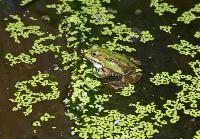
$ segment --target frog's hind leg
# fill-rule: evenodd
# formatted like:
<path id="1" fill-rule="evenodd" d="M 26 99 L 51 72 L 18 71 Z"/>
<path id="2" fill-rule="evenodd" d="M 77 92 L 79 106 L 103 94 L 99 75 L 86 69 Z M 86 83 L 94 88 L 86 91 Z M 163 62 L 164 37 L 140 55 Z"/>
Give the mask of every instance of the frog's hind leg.
<path id="1" fill-rule="evenodd" d="M 132 74 L 129 74 L 125 76 L 122 77 L 122 82 L 125 83 L 129 82 L 134 84 L 135 83 L 139 81 L 142 75 L 142 73 L 136 73 Z"/>
<path id="2" fill-rule="evenodd" d="M 115 90 L 116 90 L 120 89 L 124 87 L 124 83 L 122 86 L 122 81 L 112 81 L 114 82 L 105 83 L 103 84 L 108 84 L 108 86 L 109 86 Z"/>

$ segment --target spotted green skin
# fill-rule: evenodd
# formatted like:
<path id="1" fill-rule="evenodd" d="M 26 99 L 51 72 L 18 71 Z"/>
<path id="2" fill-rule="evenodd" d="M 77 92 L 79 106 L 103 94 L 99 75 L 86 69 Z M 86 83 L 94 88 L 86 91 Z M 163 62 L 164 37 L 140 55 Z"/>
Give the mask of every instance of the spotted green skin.
<path id="1" fill-rule="evenodd" d="M 102 78 L 106 78 L 112 76 L 120 76 L 122 77 L 121 81 L 114 81 L 113 83 L 117 86 L 125 86 L 129 83 L 133 83 L 137 82 L 140 78 L 142 74 L 140 72 L 141 70 L 136 66 L 141 64 L 140 61 L 133 59 L 135 58 L 128 57 L 124 55 L 120 54 L 98 46 L 96 45 L 94 45 L 84 53 L 84 55 L 88 60 L 92 62 L 94 66 L 97 64 L 102 66 L 96 66 L 96 67 L 99 71 L 98 70 L 98 75 Z M 95 54 L 95 55 L 92 54 L 96 53 Z"/>

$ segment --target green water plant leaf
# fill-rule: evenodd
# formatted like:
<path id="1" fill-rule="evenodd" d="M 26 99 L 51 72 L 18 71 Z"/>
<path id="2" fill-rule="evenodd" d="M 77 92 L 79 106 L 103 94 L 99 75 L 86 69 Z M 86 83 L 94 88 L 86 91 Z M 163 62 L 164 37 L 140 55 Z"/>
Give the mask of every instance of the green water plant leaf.
<path id="1" fill-rule="evenodd" d="M 150 3 L 150 7 L 154 7 L 155 8 L 154 12 L 158 14 L 160 16 L 164 15 L 165 12 L 176 13 L 178 9 L 179 8 L 174 7 L 174 5 L 169 5 L 168 3 L 164 2 L 162 1 L 164 0 L 151 0 Z"/>
<path id="2" fill-rule="evenodd" d="M 200 13 L 200 4 L 196 4 L 194 7 L 189 10 L 184 12 L 181 16 L 177 18 L 177 21 L 184 22 L 185 24 L 189 24 L 193 21 L 200 18 L 200 16 L 198 16 L 198 13 Z"/>
<path id="3" fill-rule="evenodd" d="M 20 3 L 21 6 L 23 6 L 33 1 L 34 0 L 21 0 Z"/>
<path id="4" fill-rule="evenodd" d="M 41 72 L 37 72 L 39 73 L 35 76 L 32 76 L 32 79 L 30 80 L 18 82 L 16 83 L 15 87 L 17 90 L 14 95 L 15 98 L 14 99 L 10 99 L 11 102 L 16 103 L 16 105 L 17 106 L 13 107 L 13 111 L 16 111 L 20 109 L 25 108 L 25 111 L 23 112 L 25 116 L 29 115 L 32 112 L 33 104 L 46 100 L 53 100 L 57 99 L 60 95 L 60 92 L 58 88 L 58 82 L 52 81 L 48 79 L 49 75 L 50 74 L 42 74 Z M 48 92 L 40 92 L 42 91 L 37 92 L 33 92 L 31 88 L 30 90 L 30 87 L 38 87 L 36 86 L 40 85 L 43 87 L 50 87 L 52 91 Z"/>
<path id="5" fill-rule="evenodd" d="M 199 139 L 200 137 L 200 130 L 198 130 L 197 132 L 196 130 L 196 135 L 194 135 L 193 139 Z"/>
<path id="6" fill-rule="evenodd" d="M 197 103 L 199 102 L 200 98 L 200 73 L 200 61 L 198 60 L 194 61 L 196 62 L 190 62 L 189 64 L 193 70 L 195 76 L 189 75 L 184 75 L 181 70 L 179 70 L 175 73 L 171 75 L 167 72 L 158 73 L 152 78 L 150 78 L 150 81 L 154 83 L 156 85 L 166 85 L 172 83 L 180 87 L 182 90 L 176 93 L 177 97 L 176 100 L 167 100 L 166 104 L 163 105 L 165 109 L 166 107 L 166 113 L 169 117 L 173 118 L 171 122 L 173 123 L 177 121 L 181 117 L 177 115 L 178 111 L 182 110 L 185 114 L 195 117 L 199 117 L 200 115 L 200 111 L 198 108 Z"/>
<path id="7" fill-rule="evenodd" d="M 28 64 L 32 64 L 36 62 L 36 58 L 31 57 L 31 56 L 24 53 L 19 54 L 21 55 L 15 56 L 10 53 L 7 53 L 5 57 L 7 60 L 8 58 L 9 63 L 10 61 L 10 66 L 13 66 L 14 65 L 22 62 Z"/>
<path id="8" fill-rule="evenodd" d="M 158 133 L 158 129 L 154 129 L 154 125 L 151 123 L 143 121 L 137 121 L 143 118 L 131 114 L 125 115 L 120 113 L 116 110 L 104 110 L 104 111 L 106 115 L 104 116 L 91 116 L 83 115 L 82 117 L 84 121 L 83 125 L 80 128 L 72 127 L 73 132 L 71 133 L 73 134 L 77 134 L 82 138 L 114 138 L 118 139 L 125 138 L 152 138 L 154 133 Z"/>
<path id="9" fill-rule="evenodd" d="M 200 31 L 196 31 L 194 35 L 195 38 L 200 38 Z"/>
<path id="10" fill-rule="evenodd" d="M 101 86 L 101 82 L 90 77 L 87 75 L 92 75 L 93 73 L 93 69 L 89 68 L 87 68 L 87 66 L 84 62 L 79 68 L 75 69 L 72 73 L 72 74 L 71 78 L 73 82 L 72 83 L 72 96 L 70 98 L 73 103 L 78 102 L 80 103 L 78 104 L 82 109 L 83 111 L 84 106 L 86 106 L 90 101 L 89 93 L 92 89 L 94 91 L 98 89 L 99 86 Z"/>
<path id="11" fill-rule="evenodd" d="M 150 33 L 149 31 L 142 31 L 141 34 L 140 41 L 144 43 L 146 43 L 146 42 L 154 40 L 154 38 Z"/>
<path id="12" fill-rule="evenodd" d="M 121 92 L 116 92 L 123 96 L 128 96 L 132 95 L 135 91 L 134 88 L 135 90 L 135 86 L 131 84 L 129 84 L 129 86 L 123 88 Z"/>
<path id="13" fill-rule="evenodd" d="M 171 26 L 161 25 L 160 28 L 160 30 L 164 31 L 168 33 L 171 33 L 172 27 Z"/>
<path id="14" fill-rule="evenodd" d="M 21 18 L 17 15 L 11 15 L 9 16 L 13 19 L 17 21 L 16 22 L 10 23 L 7 25 L 6 30 L 6 31 L 10 32 L 10 37 L 14 38 L 14 40 L 16 43 L 20 43 L 19 37 L 27 38 L 31 35 L 30 34 L 38 35 L 36 36 L 41 36 L 45 33 L 41 31 L 40 32 L 40 27 L 38 26 L 25 26 L 25 25 L 21 20 Z"/>
<path id="15" fill-rule="evenodd" d="M 187 41 L 185 40 L 180 40 L 180 44 L 175 44 L 166 46 L 172 48 L 176 50 L 181 54 L 186 55 L 190 55 L 191 57 L 195 57 L 195 55 L 197 55 L 200 51 L 200 46 L 191 44 Z"/>

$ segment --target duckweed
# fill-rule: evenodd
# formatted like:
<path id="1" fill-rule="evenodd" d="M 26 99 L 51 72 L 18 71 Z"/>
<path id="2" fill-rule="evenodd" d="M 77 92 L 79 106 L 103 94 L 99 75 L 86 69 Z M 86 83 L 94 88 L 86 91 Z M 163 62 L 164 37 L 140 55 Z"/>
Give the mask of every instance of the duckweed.
<path id="1" fill-rule="evenodd" d="M 103 30 L 99 34 L 106 38 L 109 36 L 112 36 L 109 40 L 102 44 L 102 46 L 107 48 L 111 50 L 115 50 L 119 51 L 124 50 L 129 51 L 127 52 L 135 51 L 135 49 L 121 44 L 122 41 L 127 42 L 131 42 L 133 38 L 137 38 L 140 37 L 124 24 L 117 24 L 117 25 L 111 20 L 115 18 L 115 16 L 111 14 L 110 14 L 108 10 L 104 7 L 103 8 L 102 3 L 110 3 L 110 1 L 102 1 L 102 2 L 98 0 L 94 1 L 80 0 L 81 4 L 80 10 L 78 10 L 74 11 L 71 7 L 71 3 L 73 3 L 73 0 L 65 0 L 67 1 L 60 0 L 58 4 L 54 4 L 46 6 L 49 8 L 54 8 L 57 10 L 57 14 L 67 13 L 69 14 L 68 18 L 64 18 L 61 22 L 59 26 L 59 30 L 67 39 L 68 40 L 67 45 L 68 47 L 72 47 L 76 48 L 80 46 L 84 46 L 87 48 L 93 44 L 98 43 L 99 37 L 93 37 L 96 36 L 95 34 L 91 35 L 93 28 L 91 28 L 91 24 L 96 25 L 94 26 L 99 26 Z M 107 25 L 104 27 L 102 28 L 102 25 Z M 89 41 L 87 38 L 90 38 Z"/>
<path id="2" fill-rule="evenodd" d="M 175 8 L 174 5 L 170 5 L 167 3 L 161 1 L 163 0 L 151 0 L 150 3 L 150 7 L 154 7 L 155 8 L 154 12 L 158 14 L 159 16 L 164 15 L 165 12 L 176 13 L 178 9 L 179 8 Z"/>
<path id="3" fill-rule="evenodd" d="M 135 51 L 135 49 L 128 46 L 122 45 L 121 42 L 132 42 L 133 37 L 138 39 L 139 35 L 135 33 L 129 28 L 123 24 L 116 24 L 111 20 L 116 17 L 110 13 L 106 8 L 102 6 L 102 3 L 110 3 L 110 1 L 101 1 L 97 0 L 93 1 L 83 0 L 79 0 L 80 4 L 80 9 L 74 10 L 71 5 L 74 1 L 72 0 L 59 0 L 57 4 L 52 4 L 47 6 L 47 8 L 54 8 L 57 10 L 57 14 L 68 14 L 68 17 L 63 19 L 59 25 L 59 31 L 62 36 L 66 37 L 67 41 L 67 48 L 74 48 L 86 49 L 92 46 L 93 44 L 98 43 L 99 39 L 99 35 L 91 34 L 94 28 L 91 28 L 91 24 L 97 27 L 102 28 L 101 32 L 99 32 L 101 36 L 106 38 L 109 37 L 109 41 L 103 42 L 101 45 L 107 49 L 119 51 L 124 50 L 129 51 L 127 52 Z M 81 58 L 78 58 L 82 64 L 80 65 L 76 65 L 76 69 L 73 69 L 71 78 L 72 82 L 71 87 L 71 95 L 69 101 L 64 101 L 67 103 L 72 103 L 77 105 L 74 109 L 84 112 L 88 111 L 85 107 L 93 107 L 98 109 L 98 112 L 104 108 L 98 103 L 103 103 L 97 101 L 97 97 L 95 96 L 93 106 L 91 104 L 91 97 L 91 93 L 95 91 L 95 92 L 99 91 L 99 87 L 101 86 L 101 82 L 97 80 L 98 76 L 94 75 L 94 69 L 90 68 L 85 62 L 81 62 Z M 78 61 L 75 59 L 70 61 L 73 62 Z M 68 60 L 68 53 L 67 58 Z"/>
<path id="4" fill-rule="evenodd" d="M 36 127 L 40 127 L 42 122 L 46 122 L 50 120 L 51 119 L 55 118 L 55 116 L 53 116 L 47 113 L 44 113 L 40 118 L 40 120 L 36 121 L 35 120 L 32 124 L 32 126 Z"/>
<path id="5" fill-rule="evenodd" d="M 196 131 L 196 135 L 192 138 L 195 139 L 199 139 L 200 137 L 200 131 Z"/>
<path id="6" fill-rule="evenodd" d="M 179 44 L 170 45 L 166 46 L 172 48 L 176 50 L 181 54 L 186 55 L 190 55 L 191 57 L 195 57 L 195 55 L 197 55 L 200 51 L 200 47 L 197 45 L 190 44 L 188 41 L 184 40 L 180 40 L 180 44 Z"/>
<path id="7" fill-rule="evenodd" d="M 194 37 L 199 38 L 200 38 L 200 31 L 196 31 L 194 35 Z"/>
<path id="8" fill-rule="evenodd" d="M 5 58 L 9 61 L 11 66 L 12 66 L 19 63 L 34 64 L 32 63 L 36 62 L 35 54 L 42 54 L 46 52 L 50 52 L 48 51 L 59 53 L 60 51 L 61 46 L 56 45 L 52 44 L 48 45 L 43 45 L 42 43 L 48 40 L 54 40 L 57 38 L 51 34 L 50 34 L 46 37 L 42 37 L 34 41 L 34 43 L 32 47 L 33 48 L 29 50 L 29 52 L 30 54 L 21 53 L 20 55 L 16 56 L 14 56 L 10 53 L 6 54 Z"/>
<path id="9" fill-rule="evenodd" d="M 8 58 L 9 63 L 10 61 L 10 66 L 13 66 L 14 65 L 22 62 L 28 64 L 34 64 L 32 63 L 36 62 L 36 58 L 32 58 L 31 56 L 24 53 L 19 54 L 21 55 L 15 56 L 10 53 L 7 53 L 5 57 L 7 60 Z"/>
<path id="10" fill-rule="evenodd" d="M 164 125 L 168 123 L 164 118 L 166 118 L 166 114 L 162 112 L 163 111 L 157 109 L 155 104 L 153 102 L 145 106 L 141 105 L 140 102 L 138 102 L 134 104 L 133 103 L 129 104 L 129 106 L 134 108 L 136 114 L 138 114 L 138 117 L 143 118 L 148 117 L 154 121 L 151 121 L 155 124 L 154 125 L 161 127 L 163 126 L 161 125 Z"/>
<path id="11" fill-rule="evenodd" d="M 131 42 L 132 42 L 133 37 L 134 38 L 138 38 L 139 36 L 139 35 L 131 31 L 131 28 L 127 28 L 126 25 L 122 24 L 122 25 L 120 24 L 116 25 L 112 25 L 112 27 L 110 30 L 109 27 L 104 27 L 102 33 L 101 31 L 102 35 L 115 35 L 113 41 L 114 42 L 108 41 L 104 44 L 101 46 L 105 47 L 109 48 L 108 49 L 112 51 L 113 50 L 119 50 L 117 51 L 125 50 L 129 52 L 134 51 L 136 50 L 133 48 L 128 47 L 130 46 L 125 46 L 118 43 L 118 41 Z"/>
<path id="12" fill-rule="evenodd" d="M 53 43 L 46 45 L 45 43 L 48 41 L 54 41 L 59 37 L 60 37 L 59 35 L 55 36 L 51 34 L 47 34 L 46 32 L 46 34 L 42 36 L 42 37 L 35 40 L 33 45 L 30 50 L 29 50 L 27 54 L 23 53 L 22 53 L 17 56 L 15 56 L 10 53 L 6 54 L 5 58 L 9 61 L 11 66 L 15 65 L 16 64 L 21 63 L 32 64 L 36 62 L 37 60 L 35 57 L 44 53 L 51 52 L 56 56 L 54 57 L 60 60 L 64 70 L 66 70 L 74 64 L 75 64 L 78 59 L 77 53 L 75 50 L 74 52 L 70 54 L 66 51 L 62 51 L 62 46 L 53 44 Z M 60 68 L 58 68 L 54 70 L 58 70 Z M 71 62 L 71 64 L 68 63 Z"/>
<path id="13" fill-rule="evenodd" d="M 31 0 L 21 0 L 20 3 L 21 6 L 23 6 L 33 1 Z"/>
<path id="14" fill-rule="evenodd" d="M 138 116 L 130 115 L 132 114 L 125 115 L 120 113 L 116 110 L 104 110 L 105 113 L 107 113 L 106 116 L 91 116 L 83 115 L 82 117 L 84 121 L 82 126 L 79 129 L 75 127 L 71 127 L 73 131 L 72 134 L 77 134 L 82 138 L 114 138 L 118 139 L 125 138 L 138 138 L 136 137 L 145 138 L 152 138 L 154 133 L 158 133 L 158 129 L 154 129 L 154 125 L 153 124 L 148 122 L 142 121 L 142 117 Z"/>
<path id="15" fill-rule="evenodd" d="M 149 31 L 143 31 L 141 32 L 141 36 L 140 40 L 141 42 L 146 43 L 146 42 L 154 40 L 154 38 L 150 33 Z"/>
<path id="16" fill-rule="evenodd" d="M 19 82 L 16 83 L 15 87 L 17 90 L 14 95 L 15 97 L 14 99 L 10 99 L 11 102 L 16 103 L 16 106 L 11 110 L 16 111 L 20 109 L 25 108 L 25 112 L 23 112 L 25 116 L 29 115 L 32 111 L 33 105 L 34 104 L 41 101 L 48 100 L 53 100 L 57 99 L 60 95 L 60 91 L 58 89 L 58 82 L 52 81 L 47 79 L 49 76 L 49 74 L 42 74 L 41 72 L 37 72 L 39 73 L 35 76 L 32 76 L 32 80 L 23 81 Z M 40 91 L 38 92 L 33 92 L 31 88 L 34 87 L 34 88 L 38 86 L 39 85 L 40 85 L 44 87 L 49 87 L 51 88 L 51 92 L 47 92 L 45 93 Z"/>
<path id="17" fill-rule="evenodd" d="M 97 80 L 91 78 L 87 75 L 92 75 L 93 73 L 93 69 L 89 69 L 85 63 L 83 63 L 79 68 L 75 69 L 72 73 L 71 79 L 73 80 L 72 85 L 72 94 L 70 98 L 72 102 L 72 103 L 76 103 L 80 108 L 81 111 L 83 111 L 85 106 L 91 101 L 89 96 L 89 92 L 90 94 L 91 90 L 96 91 L 99 89 L 97 88 L 101 86 L 101 82 Z"/>
<path id="18" fill-rule="evenodd" d="M 40 120 L 44 122 L 46 122 L 50 119 L 52 119 L 56 117 L 54 116 L 49 115 L 51 114 L 46 113 L 40 117 Z"/>
<path id="19" fill-rule="evenodd" d="M 42 36 L 44 33 L 40 31 L 40 27 L 38 26 L 25 26 L 25 25 L 21 20 L 21 18 L 17 15 L 10 15 L 11 18 L 15 20 L 17 20 L 17 21 L 13 23 L 9 23 L 7 26 L 6 31 L 9 31 L 10 33 L 10 37 L 14 38 L 14 40 L 16 43 L 20 43 L 19 37 L 27 38 L 31 35 L 30 34 L 38 35 L 36 36 Z"/>
<path id="20" fill-rule="evenodd" d="M 200 97 L 199 88 L 200 64 L 199 60 L 189 63 L 195 75 L 184 75 L 181 70 L 171 75 L 167 72 L 158 73 L 149 80 L 156 85 L 160 85 L 173 83 L 180 87 L 182 90 L 176 94 L 177 96 L 176 100 L 167 100 L 164 104 L 162 110 L 159 110 L 157 106 L 153 102 L 144 106 L 139 102 L 128 105 L 135 111 L 131 114 L 123 114 L 115 110 L 106 110 L 102 104 L 109 101 L 112 96 L 100 91 L 102 85 L 94 71 L 84 59 L 79 54 L 93 45 L 101 43 L 101 46 L 111 50 L 132 52 L 136 50 L 123 43 L 132 42 L 132 38 L 140 38 L 141 42 L 145 43 L 155 39 L 148 31 L 142 31 L 140 35 L 134 32 L 124 24 L 117 24 L 112 20 L 116 17 L 108 11 L 103 5 L 103 3 L 110 3 L 110 0 L 78 0 L 80 7 L 73 8 L 73 4 L 74 0 L 58 0 L 56 4 L 47 5 L 47 8 L 53 8 L 57 10 L 57 14 L 64 16 L 59 25 L 59 35 L 48 34 L 40 31 L 40 27 L 36 26 L 26 26 L 18 16 L 10 16 L 18 22 L 9 24 L 6 30 L 10 32 L 16 43 L 20 43 L 19 37 L 27 38 L 32 34 L 37 35 L 41 38 L 35 40 L 33 45 L 27 54 L 23 53 L 16 57 L 9 53 L 5 57 L 11 62 L 11 66 L 22 62 L 30 64 L 34 63 L 36 59 L 31 57 L 36 55 L 48 52 L 52 52 L 57 59 L 61 61 L 62 67 L 65 70 L 72 69 L 70 92 L 64 102 L 68 108 L 66 114 L 70 119 L 75 121 L 75 127 L 72 127 L 72 134 L 77 134 L 82 138 L 153 138 L 153 135 L 159 132 L 158 128 L 169 123 L 175 123 L 180 120 L 179 111 L 183 111 L 185 114 L 196 117 L 200 117 L 200 112 L 197 108 L 197 103 Z M 13 108 L 14 111 L 25 108 L 24 114 L 27 115 L 32 112 L 33 104 L 46 100 L 53 100 L 58 98 L 60 93 L 58 89 L 58 82 L 49 80 L 49 74 L 42 74 L 40 71 L 37 76 L 33 76 L 31 80 L 18 82 L 16 85 L 17 92 L 14 94 L 15 98 L 10 100 L 18 105 Z M 176 44 L 167 46 L 177 50 L 186 55 L 195 56 L 199 51 L 198 46 L 194 46 L 185 40 L 181 40 L 181 44 Z M 173 6 L 158 0 L 151 0 L 151 7 L 155 7 L 155 12 L 162 16 L 166 12 L 174 13 L 178 10 Z M 64 47 L 52 44 L 45 45 L 46 40 L 54 42 L 58 37 L 64 37 L 67 41 Z M 135 85 L 130 85 L 122 89 L 119 95 L 128 96 L 134 94 Z M 41 126 L 41 123 L 55 117 L 45 113 L 39 120 L 34 122 L 32 126 Z M 41 92 L 35 92 L 31 89 L 40 85 L 44 87 L 50 87 L 52 91 L 47 93 Z M 169 33 L 171 32 L 170 26 L 160 26 L 160 29 Z M 65 51 L 66 48 L 73 49 L 72 54 Z M 95 31 L 92 26 L 99 29 L 99 32 L 95 30 L 96 35 L 91 33 Z M 197 130 L 197 137 L 200 135 Z M 109 39 L 103 39 L 104 37 Z M 101 114 L 104 116 L 99 116 Z M 54 69 L 58 70 L 59 68 Z"/>
<path id="21" fill-rule="evenodd" d="M 172 27 L 170 26 L 162 25 L 164 26 L 160 26 L 160 30 L 164 31 L 168 33 L 171 33 Z"/>
<path id="22" fill-rule="evenodd" d="M 135 89 L 134 85 L 130 84 L 129 85 L 129 86 L 123 88 L 121 92 L 116 92 L 123 96 L 128 96 L 132 95 L 135 91 L 134 89 Z"/>
<path id="23" fill-rule="evenodd" d="M 41 54 L 45 52 L 52 51 L 50 52 L 55 52 L 59 53 L 60 51 L 61 46 L 51 44 L 49 45 L 43 45 L 42 43 L 48 40 L 55 40 L 56 38 L 56 36 L 51 35 L 53 34 L 48 34 L 48 36 L 46 37 L 42 37 L 34 41 L 34 43 L 31 50 L 29 50 L 29 53 L 32 55 L 37 54 Z"/>
<path id="24" fill-rule="evenodd" d="M 34 121 L 32 124 L 32 126 L 37 127 L 41 127 L 41 122 L 39 121 Z"/>
<path id="25" fill-rule="evenodd" d="M 94 108 L 98 110 L 98 112 L 100 112 L 105 108 L 102 106 L 104 102 L 106 102 L 110 100 L 109 97 L 109 95 L 105 94 L 100 95 L 99 93 L 99 95 L 95 95 L 95 100 L 93 105 L 89 105 L 90 108 Z"/>
<path id="26" fill-rule="evenodd" d="M 200 61 L 198 60 L 194 61 L 196 62 L 190 62 L 189 64 L 193 70 L 195 75 L 196 76 L 188 75 L 184 75 L 181 70 L 179 70 L 175 73 L 171 75 L 170 76 L 168 72 L 157 73 L 153 78 L 150 78 L 150 81 L 154 83 L 156 85 L 168 84 L 173 83 L 183 89 L 177 93 L 177 99 L 172 101 L 173 100 L 167 100 L 167 103 L 162 106 L 167 109 L 166 114 L 171 114 L 167 116 L 171 117 L 172 116 L 173 118 L 171 122 L 176 122 L 180 118 L 177 114 L 178 111 L 176 110 L 182 110 L 185 114 L 190 115 L 194 117 L 198 117 L 200 116 L 200 112 L 197 107 L 197 102 L 199 101 L 200 97 L 199 89 L 200 87 L 200 79 L 199 81 L 200 73 Z M 176 115 L 170 115 L 174 113 Z M 166 106 L 167 106 L 169 107 L 167 108 Z"/>
<path id="27" fill-rule="evenodd" d="M 177 21 L 184 22 L 186 24 L 190 24 L 192 21 L 200 18 L 200 15 L 199 17 L 197 13 L 200 13 L 200 4 L 196 4 L 195 6 L 188 11 L 184 12 L 180 17 L 178 17 Z"/>

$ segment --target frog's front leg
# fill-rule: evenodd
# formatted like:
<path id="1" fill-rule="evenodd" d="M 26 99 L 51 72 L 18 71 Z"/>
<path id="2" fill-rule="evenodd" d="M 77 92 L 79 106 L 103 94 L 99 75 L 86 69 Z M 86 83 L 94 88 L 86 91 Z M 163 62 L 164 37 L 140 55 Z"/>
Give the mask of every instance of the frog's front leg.
<path id="1" fill-rule="evenodd" d="M 106 68 L 101 68 L 99 69 L 98 70 L 98 75 L 102 78 L 106 78 L 112 76 L 112 71 L 110 69 Z"/>

